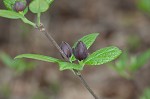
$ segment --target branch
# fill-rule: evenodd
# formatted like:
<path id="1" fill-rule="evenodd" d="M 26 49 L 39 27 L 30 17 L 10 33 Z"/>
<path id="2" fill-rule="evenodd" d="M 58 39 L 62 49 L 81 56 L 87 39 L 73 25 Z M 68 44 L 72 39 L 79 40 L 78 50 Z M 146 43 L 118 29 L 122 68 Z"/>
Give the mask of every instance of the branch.
<path id="1" fill-rule="evenodd" d="M 95 99 L 99 99 L 98 98 L 96 95 L 89 86 L 83 77 L 81 73 L 75 70 L 73 70 L 77 72 L 75 72 L 76 74 L 79 78 L 82 83 L 86 88 L 92 95 Z"/>
<path id="2" fill-rule="evenodd" d="M 57 43 L 54 39 L 48 32 L 45 28 L 43 24 L 40 24 L 40 26 L 37 26 L 38 30 L 44 34 L 45 34 L 45 35 L 50 42 L 52 42 L 52 43 L 58 50 L 67 62 L 71 62 L 68 60 L 70 59 L 66 57 L 66 56 L 61 49 Z M 77 76 L 78 76 L 82 83 L 85 87 L 91 94 L 95 99 L 99 99 L 98 98 L 91 89 L 88 85 L 79 71 L 75 70 L 73 70 L 76 75 Z"/>

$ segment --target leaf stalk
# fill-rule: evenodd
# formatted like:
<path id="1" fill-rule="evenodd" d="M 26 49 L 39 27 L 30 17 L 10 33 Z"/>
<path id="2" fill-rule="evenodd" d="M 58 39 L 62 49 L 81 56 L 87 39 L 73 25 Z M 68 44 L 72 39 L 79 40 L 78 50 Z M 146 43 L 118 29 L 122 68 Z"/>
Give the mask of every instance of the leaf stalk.
<path id="1" fill-rule="evenodd" d="M 39 28 L 41 21 L 40 23 L 40 19 L 41 13 L 37 13 L 37 25 Z"/>

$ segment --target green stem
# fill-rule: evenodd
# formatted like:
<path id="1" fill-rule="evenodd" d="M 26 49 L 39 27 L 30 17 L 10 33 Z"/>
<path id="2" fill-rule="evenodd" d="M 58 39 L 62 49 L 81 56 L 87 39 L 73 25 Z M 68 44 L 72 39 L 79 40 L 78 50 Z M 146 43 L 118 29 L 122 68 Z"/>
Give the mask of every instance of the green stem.
<path id="1" fill-rule="evenodd" d="M 35 23 L 32 22 L 25 17 L 24 17 L 22 18 L 21 18 L 23 22 L 32 26 L 36 28 L 37 27 Z"/>
<path id="2" fill-rule="evenodd" d="M 37 25 L 40 26 L 40 19 L 41 13 L 37 13 Z"/>

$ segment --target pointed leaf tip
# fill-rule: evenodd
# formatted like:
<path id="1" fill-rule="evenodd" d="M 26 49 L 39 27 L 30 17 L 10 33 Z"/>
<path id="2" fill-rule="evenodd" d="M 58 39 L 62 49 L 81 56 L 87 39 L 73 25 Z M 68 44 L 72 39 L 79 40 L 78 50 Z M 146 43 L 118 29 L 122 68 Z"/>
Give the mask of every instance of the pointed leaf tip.
<path id="1" fill-rule="evenodd" d="M 48 56 L 41 55 L 37 54 L 23 54 L 16 56 L 15 59 L 22 58 L 28 58 L 37 60 L 49 62 L 52 62 L 57 63 L 62 61 L 60 60 L 59 59 Z"/>

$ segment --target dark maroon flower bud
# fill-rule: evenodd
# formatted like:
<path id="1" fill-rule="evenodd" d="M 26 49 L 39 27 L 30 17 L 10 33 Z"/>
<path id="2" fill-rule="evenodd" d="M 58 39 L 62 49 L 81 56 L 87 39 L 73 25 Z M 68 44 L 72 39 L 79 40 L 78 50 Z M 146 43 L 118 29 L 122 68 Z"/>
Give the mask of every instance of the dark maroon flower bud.
<path id="1" fill-rule="evenodd" d="M 24 11 L 24 9 L 25 9 L 27 4 L 26 0 L 22 1 L 16 1 L 14 5 L 14 7 L 13 7 L 16 12 Z"/>
<path id="2" fill-rule="evenodd" d="M 73 48 L 73 53 L 76 59 L 78 59 L 80 61 L 86 59 L 88 55 L 88 51 L 85 44 L 81 41 L 79 41 L 76 46 L 77 47 Z"/>
<path id="3" fill-rule="evenodd" d="M 62 42 L 60 46 L 61 49 L 68 59 L 69 58 L 70 58 L 72 54 L 72 49 L 68 43 L 64 42 Z"/>

